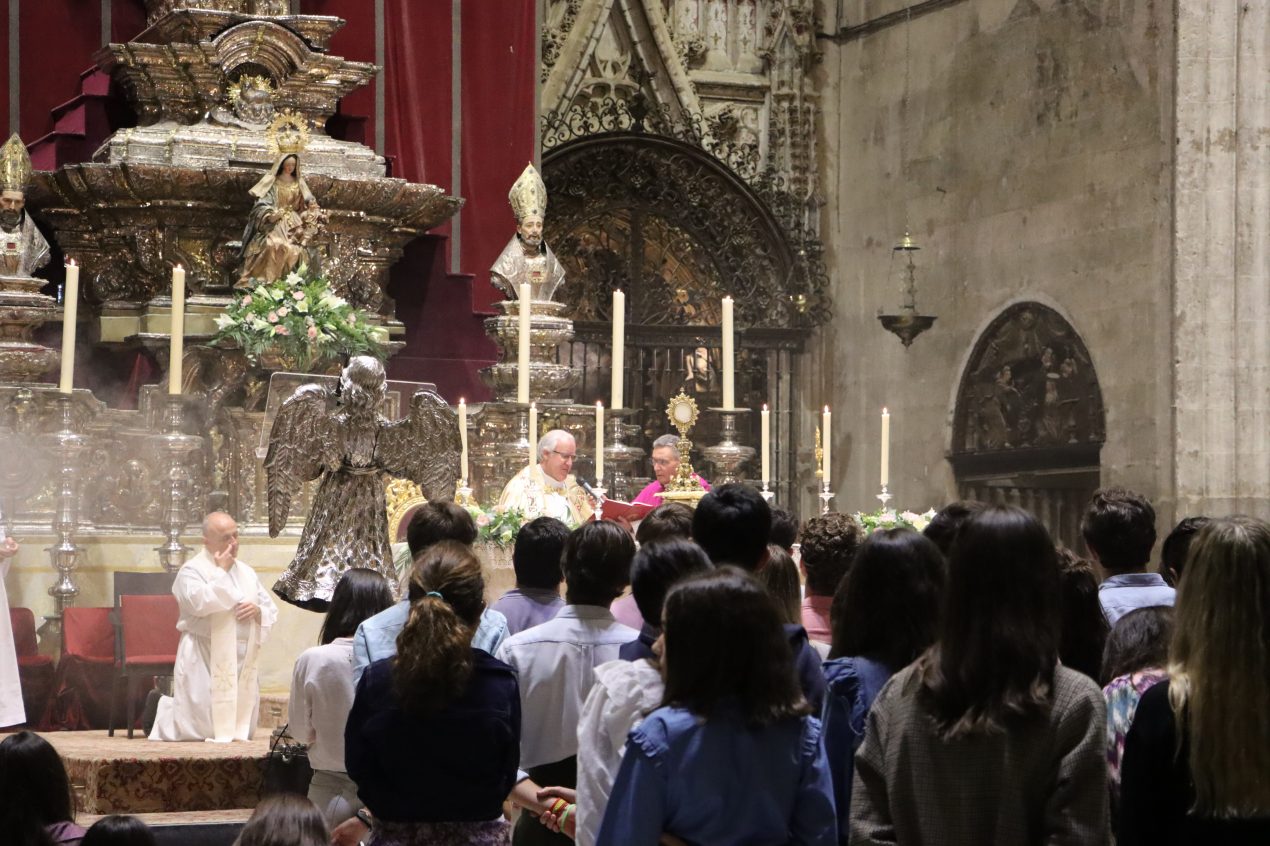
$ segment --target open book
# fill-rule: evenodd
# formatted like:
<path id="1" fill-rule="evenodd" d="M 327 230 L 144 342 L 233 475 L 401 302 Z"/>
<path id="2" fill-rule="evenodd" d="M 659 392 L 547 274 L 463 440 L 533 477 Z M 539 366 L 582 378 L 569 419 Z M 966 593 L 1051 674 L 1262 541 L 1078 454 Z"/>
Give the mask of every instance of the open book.
<path id="1" fill-rule="evenodd" d="M 630 522 L 634 523 L 646 517 L 657 506 L 643 503 L 633 503 L 610 499 L 604 499 L 602 513 L 603 518 L 608 519 L 624 518 Z"/>

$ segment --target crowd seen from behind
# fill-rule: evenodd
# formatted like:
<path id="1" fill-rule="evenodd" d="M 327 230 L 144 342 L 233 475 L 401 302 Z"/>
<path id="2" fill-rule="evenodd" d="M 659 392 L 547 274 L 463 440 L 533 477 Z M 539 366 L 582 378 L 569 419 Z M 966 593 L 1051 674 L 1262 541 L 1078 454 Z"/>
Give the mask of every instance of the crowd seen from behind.
<path id="1" fill-rule="evenodd" d="M 1088 559 L 1057 546 L 1037 518 L 1018 507 L 959 502 L 942 509 L 921 534 L 905 527 L 866 532 L 849 515 L 830 513 L 800 523 L 743 485 L 725 485 L 705 496 L 695 511 L 670 503 L 656 508 L 633 534 L 615 522 L 587 523 L 571 532 L 553 518 L 540 518 L 522 527 L 512 555 L 517 584 L 488 609 L 471 517 L 451 502 L 431 502 L 415 515 L 408 534 L 413 561 L 397 604 L 391 586 L 373 570 L 349 570 L 335 592 L 319 642 L 296 661 L 290 708 L 291 732 L 307 745 L 315 774 L 308 796 L 264 799 L 241 833 L 241 846 L 488 844 L 964 844 L 1266 844 L 1270 835 L 1270 525 L 1247 517 L 1184 519 L 1163 542 L 1155 568 L 1156 516 L 1147 499 L 1119 487 L 1097 491 L 1081 521 Z M 56 751 L 37 735 L 22 731 L 0 742 L 0 830 L 20 845 L 150 846 L 154 837 L 131 817 L 105 817 L 87 832 L 75 826 L 70 784 Z"/>

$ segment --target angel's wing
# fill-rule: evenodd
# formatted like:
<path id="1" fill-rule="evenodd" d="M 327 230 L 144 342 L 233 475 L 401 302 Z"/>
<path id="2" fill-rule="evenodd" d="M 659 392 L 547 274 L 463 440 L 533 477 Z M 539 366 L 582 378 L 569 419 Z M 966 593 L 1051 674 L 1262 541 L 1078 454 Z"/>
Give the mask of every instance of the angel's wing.
<path id="1" fill-rule="evenodd" d="M 314 384 L 300 386 L 280 407 L 272 427 L 269 446 L 265 461 L 268 488 L 269 534 L 276 537 L 285 526 L 291 500 L 304 483 L 317 477 L 325 466 L 338 462 L 340 449 L 336 442 L 338 431 L 333 418 L 337 403 L 332 388 Z"/>
<path id="2" fill-rule="evenodd" d="M 377 444 L 376 456 L 381 466 L 390 474 L 417 482 L 428 499 L 453 497 L 458 473 L 461 446 L 456 416 L 445 401 L 435 392 L 420 390 L 412 396 L 409 417 L 388 424 L 382 432 Z"/>

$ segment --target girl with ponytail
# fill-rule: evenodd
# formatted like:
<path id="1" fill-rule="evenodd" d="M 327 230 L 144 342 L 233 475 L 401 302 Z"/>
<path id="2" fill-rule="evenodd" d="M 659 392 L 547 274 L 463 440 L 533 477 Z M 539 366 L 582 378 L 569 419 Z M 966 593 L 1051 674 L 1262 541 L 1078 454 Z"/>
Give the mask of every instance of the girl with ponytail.
<path id="1" fill-rule="evenodd" d="M 516 676 L 510 667 L 470 644 L 484 608 L 484 585 L 480 564 L 470 548 L 451 540 L 428 547 L 415 569 L 409 588 L 411 607 L 408 622 L 397 638 L 397 656 L 372 663 L 361 678 L 345 732 L 346 767 L 373 819 L 369 846 L 419 846 L 458 842 L 476 844 L 507 843 L 507 824 L 502 818 L 502 803 L 516 782 L 520 735 L 520 702 Z"/>

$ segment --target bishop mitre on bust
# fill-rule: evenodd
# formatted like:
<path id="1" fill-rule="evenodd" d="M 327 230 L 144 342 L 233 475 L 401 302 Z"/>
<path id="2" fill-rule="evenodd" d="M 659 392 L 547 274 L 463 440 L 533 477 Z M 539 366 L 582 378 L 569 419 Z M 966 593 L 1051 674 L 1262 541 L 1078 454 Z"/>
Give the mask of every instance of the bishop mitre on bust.
<path id="1" fill-rule="evenodd" d="M 27 280 L 32 280 L 32 284 L 17 286 L 23 291 L 36 291 L 44 284 L 44 280 L 33 280 L 33 273 L 48 263 L 50 255 L 49 245 L 25 210 L 26 193 L 32 177 L 32 165 L 25 145 L 15 133 L 0 149 L 0 277 Z"/>
<path id="2" fill-rule="evenodd" d="M 518 299 L 521 284 L 531 284 L 532 300 L 549 302 L 565 278 L 564 270 L 543 239 L 543 226 L 547 202 L 546 187 L 535 168 L 530 163 L 513 185 L 509 193 L 509 199 L 517 224 L 516 232 L 491 268 L 491 282 L 510 299 Z"/>

